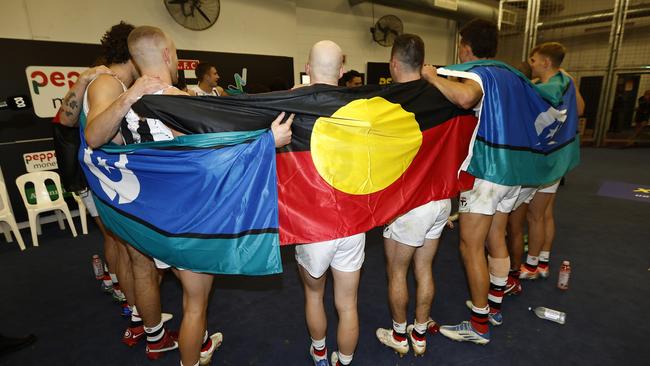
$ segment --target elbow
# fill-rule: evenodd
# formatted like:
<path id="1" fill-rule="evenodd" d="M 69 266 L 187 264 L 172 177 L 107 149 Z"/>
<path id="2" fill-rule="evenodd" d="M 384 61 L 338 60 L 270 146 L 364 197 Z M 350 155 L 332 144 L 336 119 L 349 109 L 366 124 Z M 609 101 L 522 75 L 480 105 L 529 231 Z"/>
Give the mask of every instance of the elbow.
<path id="1" fill-rule="evenodd" d="M 464 109 L 470 109 L 475 106 L 477 101 L 472 98 L 463 98 L 458 101 L 458 106 Z"/>
<path id="2" fill-rule="evenodd" d="M 91 134 L 90 134 L 86 131 L 84 134 L 87 146 L 93 149 L 100 147 L 102 144 Z"/>

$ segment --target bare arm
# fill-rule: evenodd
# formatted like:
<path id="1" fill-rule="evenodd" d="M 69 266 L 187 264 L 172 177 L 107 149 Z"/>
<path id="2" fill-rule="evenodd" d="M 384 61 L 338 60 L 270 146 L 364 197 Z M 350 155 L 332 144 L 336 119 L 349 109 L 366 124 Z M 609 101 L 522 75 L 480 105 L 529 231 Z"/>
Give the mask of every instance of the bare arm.
<path id="1" fill-rule="evenodd" d="M 112 140 L 116 143 L 123 143 L 121 136 L 117 135 L 122 118 L 126 115 L 131 107 L 142 95 L 151 93 L 168 86 L 158 79 L 147 76 L 143 76 L 137 80 L 126 92 L 122 92 L 122 87 L 118 81 L 111 77 L 101 77 L 92 84 L 88 92 L 90 110 L 88 116 L 88 122 L 85 132 L 86 141 L 91 148 L 95 148 L 103 145 Z"/>
<path id="2" fill-rule="evenodd" d="M 441 91 L 441 92 L 449 101 L 462 108 L 469 109 L 475 106 L 481 99 L 483 95 L 482 89 L 478 83 L 472 80 L 465 80 L 465 82 L 456 82 L 437 76 L 437 72 L 436 68 L 430 65 L 425 65 L 422 70 L 422 74 L 423 78 L 432 84 Z"/>
<path id="3" fill-rule="evenodd" d="M 64 98 L 58 113 L 60 123 L 69 127 L 74 127 L 78 125 L 78 120 L 82 107 L 83 97 L 87 86 L 94 78 L 101 74 L 109 74 L 113 75 L 113 72 L 105 66 L 100 66 L 88 69 L 81 74 L 74 85 L 70 89 Z"/>

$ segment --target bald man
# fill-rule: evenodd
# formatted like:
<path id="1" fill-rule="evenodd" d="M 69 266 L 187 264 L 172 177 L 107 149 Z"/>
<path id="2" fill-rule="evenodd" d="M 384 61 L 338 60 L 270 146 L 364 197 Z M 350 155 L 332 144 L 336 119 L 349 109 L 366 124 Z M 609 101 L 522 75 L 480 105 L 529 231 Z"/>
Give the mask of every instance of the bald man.
<path id="1" fill-rule="evenodd" d="M 351 363 L 358 340 L 359 330 L 357 307 L 357 294 L 361 268 L 364 260 L 365 232 L 353 236 L 322 242 L 297 245 L 295 255 L 303 284 L 305 297 L 305 316 L 312 343 L 309 351 L 315 366 L 329 366 L 326 340 L 327 320 L 323 301 L 326 282 L 326 272 L 330 267 L 334 283 L 334 300 L 339 319 L 337 333 L 338 351 L 331 353 L 332 365 L 347 365 Z M 306 72 L 310 77 L 310 85 L 321 84 L 329 85 L 335 88 L 343 72 L 342 65 L 342 49 L 335 43 L 327 40 L 316 43 L 310 51 Z"/>

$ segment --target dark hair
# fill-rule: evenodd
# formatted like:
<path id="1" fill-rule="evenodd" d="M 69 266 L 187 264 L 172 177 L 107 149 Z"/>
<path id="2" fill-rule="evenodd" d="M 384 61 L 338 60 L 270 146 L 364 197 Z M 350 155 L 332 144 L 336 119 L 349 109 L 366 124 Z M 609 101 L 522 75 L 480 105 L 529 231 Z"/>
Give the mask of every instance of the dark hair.
<path id="1" fill-rule="evenodd" d="M 409 66 L 414 70 L 421 68 L 424 62 L 424 42 L 418 35 L 404 33 L 396 37 L 391 52 L 391 58 L 395 57 L 398 60 L 404 64 Z"/>
<path id="2" fill-rule="evenodd" d="M 474 55 L 478 58 L 492 58 L 497 54 L 498 38 L 498 31 L 497 27 L 494 23 L 480 19 L 474 19 L 465 25 L 460 31 L 461 39 L 461 43 L 470 46 Z"/>
<path id="3" fill-rule="evenodd" d="M 104 59 L 106 65 L 115 64 L 119 64 L 127 62 L 130 58 L 130 53 L 129 53 L 127 40 L 130 33 L 136 27 L 123 21 L 122 21 L 118 24 L 113 26 L 105 33 L 101 39 L 102 56 Z"/>
<path id="4" fill-rule="evenodd" d="M 363 78 L 362 74 L 355 70 L 349 70 L 348 72 L 344 73 L 340 79 L 339 80 L 339 85 L 344 86 L 348 82 L 357 77 Z"/>
<path id="5" fill-rule="evenodd" d="M 534 47 L 530 54 L 532 56 L 536 53 L 548 57 L 555 68 L 559 68 L 565 56 L 566 48 L 562 44 L 555 42 L 547 42 Z"/>
<path id="6" fill-rule="evenodd" d="M 211 68 L 215 68 L 217 67 L 212 64 L 207 62 L 200 62 L 197 66 L 195 70 L 195 74 L 199 82 L 203 79 L 204 76 L 210 72 Z"/>

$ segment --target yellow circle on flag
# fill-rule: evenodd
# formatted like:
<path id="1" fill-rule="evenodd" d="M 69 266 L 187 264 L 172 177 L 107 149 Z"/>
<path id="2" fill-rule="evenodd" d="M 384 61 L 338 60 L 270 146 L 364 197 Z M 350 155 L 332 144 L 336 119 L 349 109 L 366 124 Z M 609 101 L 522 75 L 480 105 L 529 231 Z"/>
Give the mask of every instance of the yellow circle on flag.
<path id="1" fill-rule="evenodd" d="M 330 117 L 321 117 L 316 120 L 311 137 L 311 153 L 314 164 L 320 176 L 333 187 L 348 194 L 360 195 L 374 193 L 387 187 L 401 177 L 415 157 L 422 143 L 422 134 L 414 114 L 405 110 L 398 104 L 390 102 L 380 97 L 374 97 L 370 99 L 357 99 L 343 106 Z"/>

